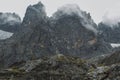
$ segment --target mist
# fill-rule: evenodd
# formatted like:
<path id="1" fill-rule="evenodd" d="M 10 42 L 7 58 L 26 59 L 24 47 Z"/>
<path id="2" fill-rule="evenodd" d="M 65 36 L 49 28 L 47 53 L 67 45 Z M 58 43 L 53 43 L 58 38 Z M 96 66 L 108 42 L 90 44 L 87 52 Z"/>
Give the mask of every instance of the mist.
<path id="1" fill-rule="evenodd" d="M 103 17 L 103 18 L 102 22 L 107 25 L 111 27 L 116 26 L 118 26 L 118 24 L 120 21 L 120 15 L 111 15 L 110 13 L 106 13 Z"/>
<path id="2" fill-rule="evenodd" d="M 94 29 L 94 22 L 91 17 L 89 13 L 86 12 L 81 10 L 77 4 L 67 4 L 65 5 L 61 6 L 63 7 L 58 8 L 57 13 L 53 14 L 53 18 L 57 18 L 56 19 L 65 14 L 66 15 L 76 15 L 80 17 L 81 18 L 81 22 L 83 26 L 84 25 L 86 29 L 93 31 L 96 35 L 98 31 L 97 31 L 95 27 Z"/>
<path id="3" fill-rule="evenodd" d="M 0 17 L 0 21 L 1 19 L 2 21 L 0 24 L 4 24 L 8 23 L 12 25 L 15 23 L 20 23 L 21 21 L 20 17 L 16 14 L 15 13 L 11 14 L 13 13 L 1 13 Z"/>

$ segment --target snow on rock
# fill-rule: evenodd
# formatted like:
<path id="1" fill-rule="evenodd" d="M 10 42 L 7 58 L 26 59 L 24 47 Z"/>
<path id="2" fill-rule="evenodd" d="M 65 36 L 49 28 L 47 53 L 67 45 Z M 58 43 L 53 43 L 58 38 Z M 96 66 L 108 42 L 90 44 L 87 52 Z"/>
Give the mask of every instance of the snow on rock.
<path id="1" fill-rule="evenodd" d="M 21 23 L 21 19 L 20 18 L 17 14 L 13 13 L 0 13 L 0 24 L 4 24 L 8 23 L 12 25 L 16 23 Z"/>
<path id="2" fill-rule="evenodd" d="M 7 32 L 0 30 L 0 40 L 3 40 L 9 38 L 13 35 L 13 33 Z"/>
<path id="3" fill-rule="evenodd" d="M 112 43 L 111 44 L 111 45 L 113 48 L 120 47 L 120 44 Z"/>

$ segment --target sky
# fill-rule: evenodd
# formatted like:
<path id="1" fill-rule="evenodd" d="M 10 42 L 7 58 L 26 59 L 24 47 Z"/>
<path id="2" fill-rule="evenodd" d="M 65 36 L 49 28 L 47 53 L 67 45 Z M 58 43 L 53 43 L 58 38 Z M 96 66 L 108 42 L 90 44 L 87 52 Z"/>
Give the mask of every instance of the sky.
<path id="1" fill-rule="evenodd" d="M 110 20 L 119 21 L 120 21 L 120 0 L 0 0 L 0 12 L 12 12 L 12 13 L 14 12 L 18 14 L 21 18 L 23 18 L 27 7 L 28 6 L 31 4 L 32 5 L 38 3 L 40 1 L 45 5 L 46 9 L 47 15 L 50 16 L 60 7 L 63 5 L 68 4 L 77 4 L 80 8 L 81 10 L 86 11 L 90 13 L 93 19 L 96 23 L 98 23 L 102 21 L 109 21 L 110 23 Z"/>

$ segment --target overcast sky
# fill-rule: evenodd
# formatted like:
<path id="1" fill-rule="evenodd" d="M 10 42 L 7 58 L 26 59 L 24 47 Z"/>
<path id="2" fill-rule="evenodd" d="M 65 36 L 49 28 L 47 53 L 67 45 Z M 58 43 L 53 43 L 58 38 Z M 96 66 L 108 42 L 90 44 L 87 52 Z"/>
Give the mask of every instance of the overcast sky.
<path id="1" fill-rule="evenodd" d="M 37 3 L 38 1 L 42 1 L 46 7 L 47 14 L 50 16 L 54 12 L 58 9 L 57 8 L 65 4 L 78 4 L 81 9 L 85 11 L 90 12 L 92 17 L 96 23 L 97 23 L 104 19 L 104 20 L 117 18 L 118 19 L 120 15 L 120 0 L 0 0 L 0 12 L 14 12 L 20 15 L 20 17 L 24 18 L 23 17 L 24 15 L 27 7 L 28 5 Z"/>

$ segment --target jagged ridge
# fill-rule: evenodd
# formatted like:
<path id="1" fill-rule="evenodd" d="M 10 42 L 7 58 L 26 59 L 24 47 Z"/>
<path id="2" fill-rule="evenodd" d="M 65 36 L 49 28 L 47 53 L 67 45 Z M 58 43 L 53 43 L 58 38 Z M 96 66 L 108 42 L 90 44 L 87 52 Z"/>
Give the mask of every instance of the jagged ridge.
<path id="1" fill-rule="evenodd" d="M 54 16 L 53 14 L 53 17 L 49 18 L 46 15 L 44 6 L 42 3 L 38 3 L 38 4 L 31 6 L 28 7 L 23 21 L 21 25 L 22 28 L 21 31 L 13 35 L 11 38 L 4 41 L 0 43 L 0 66 L 3 67 L 7 67 L 17 62 L 26 61 L 39 58 L 45 56 L 50 56 L 56 54 L 61 54 L 73 56 L 78 56 L 84 58 L 89 58 L 98 55 L 109 53 L 110 49 L 111 51 L 111 46 L 106 43 L 101 39 L 98 36 L 94 31 L 85 27 L 86 25 L 82 24 L 85 23 L 91 27 L 95 28 L 96 26 L 92 19 L 91 20 L 90 15 L 84 12 L 83 11 L 82 16 L 78 16 L 77 14 L 71 15 L 67 15 L 63 13 L 63 16 L 58 18 L 57 21 Z M 59 11 L 54 14 L 59 14 Z M 82 17 L 84 16 L 85 18 Z M 88 18 L 88 22 L 87 20 Z"/>

